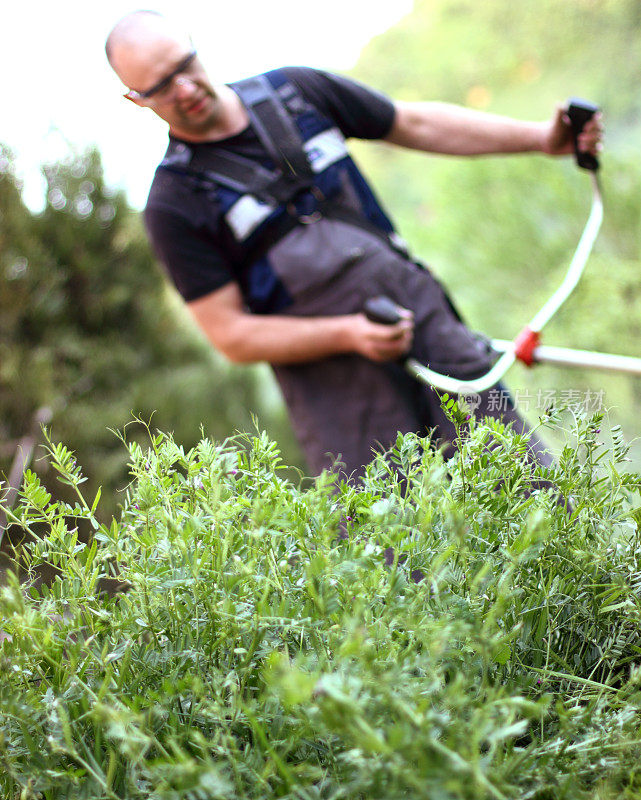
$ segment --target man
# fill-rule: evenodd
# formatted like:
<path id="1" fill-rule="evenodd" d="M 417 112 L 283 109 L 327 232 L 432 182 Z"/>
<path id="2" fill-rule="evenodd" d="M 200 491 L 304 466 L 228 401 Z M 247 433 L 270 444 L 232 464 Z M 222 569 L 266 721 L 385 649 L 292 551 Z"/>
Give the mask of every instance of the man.
<path id="1" fill-rule="evenodd" d="M 339 456 L 348 475 L 360 475 L 375 445 L 389 446 L 398 432 L 434 430 L 436 439 L 452 440 L 453 431 L 433 392 L 417 385 L 404 372 L 397 361 L 408 352 L 437 370 L 464 379 L 487 371 L 492 359 L 463 325 L 434 277 L 399 247 L 390 221 L 347 153 L 343 140 L 352 136 L 383 140 L 398 146 L 451 155 L 534 152 L 556 155 L 573 151 L 569 124 L 560 107 L 548 123 L 523 122 L 440 103 L 394 102 L 372 90 L 341 77 L 305 68 L 285 68 L 230 85 L 212 85 L 187 36 L 155 12 L 132 12 L 117 23 L 107 40 L 107 59 L 128 89 L 127 99 L 149 109 L 169 124 L 170 146 L 154 180 L 144 215 L 151 241 L 200 327 L 218 350 L 237 363 L 268 361 L 273 367 L 311 471 L 317 473 Z M 366 298 L 380 294 L 390 295 L 406 310 L 398 323 L 388 326 L 369 321 L 361 311 Z M 580 149 L 594 153 L 600 146 L 600 121 L 589 122 L 579 140 Z M 526 426 L 511 407 L 501 416 L 521 431 Z M 540 443 L 532 436 L 532 449 L 542 463 L 549 461 Z M 488 413 L 486 392 L 477 413 Z"/>

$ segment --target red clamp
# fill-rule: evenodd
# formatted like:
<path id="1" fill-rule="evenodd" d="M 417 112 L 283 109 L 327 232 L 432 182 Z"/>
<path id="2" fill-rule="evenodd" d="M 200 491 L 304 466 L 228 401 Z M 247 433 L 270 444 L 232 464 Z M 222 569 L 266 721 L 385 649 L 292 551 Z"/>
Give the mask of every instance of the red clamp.
<path id="1" fill-rule="evenodd" d="M 514 342 L 514 351 L 516 358 L 523 362 L 529 367 L 534 363 L 533 352 L 540 342 L 540 332 L 531 330 L 527 325 L 517 336 Z"/>

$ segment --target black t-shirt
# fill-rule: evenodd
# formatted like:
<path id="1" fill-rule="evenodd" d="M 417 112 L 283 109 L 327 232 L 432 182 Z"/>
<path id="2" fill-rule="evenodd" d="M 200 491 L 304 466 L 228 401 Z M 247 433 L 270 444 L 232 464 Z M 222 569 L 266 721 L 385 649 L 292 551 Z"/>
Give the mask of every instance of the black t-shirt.
<path id="1" fill-rule="evenodd" d="M 167 269 L 181 295 L 189 302 L 222 287 L 234 278 L 218 236 L 219 218 L 205 192 L 195 192 L 190 178 L 162 169 L 156 172 L 144 213 L 145 223 L 154 250 Z M 385 137 L 390 131 L 394 118 L 394 106 L 388 98 L 376 91 L 345 77 L 309 68 L 290 67 L 282 69 L 286 77 L 296 85 L 305 99 L 333 121 L 346 138 L 377 139 Z M 197 148 L 218 147 L 224 143 L 224 147 L 248 158 L 262 158 L 265 154 L 264 148 L 252 128 L 248 127 L 236 136 L 210 144 L 197 144 Z"/>

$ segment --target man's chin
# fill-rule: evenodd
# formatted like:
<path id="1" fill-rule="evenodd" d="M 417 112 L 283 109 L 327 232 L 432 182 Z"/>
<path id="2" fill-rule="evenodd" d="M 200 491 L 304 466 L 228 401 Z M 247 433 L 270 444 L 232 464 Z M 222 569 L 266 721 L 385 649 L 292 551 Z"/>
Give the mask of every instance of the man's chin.
<path id="1" fill-rule="evenodd" d="M 216 119 L 215 115 L 211 114 L 199 118 L 197 117 L 189 117 L 184 119 L 181 128 L 184 133 L 195 136 L 199 136 L 209 134 L 216 125 Z"/>

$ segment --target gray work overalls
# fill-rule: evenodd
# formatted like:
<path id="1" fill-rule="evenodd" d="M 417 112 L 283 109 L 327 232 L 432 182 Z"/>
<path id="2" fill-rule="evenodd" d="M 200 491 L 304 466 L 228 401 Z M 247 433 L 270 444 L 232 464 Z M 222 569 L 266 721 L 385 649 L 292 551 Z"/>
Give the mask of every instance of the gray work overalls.
<path id="1" fill-rule="evenodd" d="M 328 316 L 360 312 L 367 299 L 383 293 L 414 313 L 415 332 L 411 355 L 441 373 L 462 378 L 476 377 L 489 369 L 493 358 L 461 321 L 439 283 L 424 266 L 414 261 L 400 244 L 391 223 L 347 152 L 342 134 L 329 119 L 308 103 L 280 70 L 230 85 L 246 105 L 253 127 L 269 156 L 262 164 L 223 150 L 199 162 L 199 153 L 183 143 L 171 143 L 161 167 L 192 173 L 207 183 L 221 209 L 231 262 L 237 266 L 237 278 L 249 309 L 255 313 L 274 313 L 296 316 Z M 339 460 L 346 475 L 358 476 L 372 457 L 373 448 L 388 448 L 399 432 L 433 433 L 433 440 L 452 440 L 455 430 L 441 408 L 437 393 L 412 381 L 399 364 L 377 364 L 353 353 L 295 365 L 273 367 L 287 405 L 293 427 L 313 475 Z M 495 414 L 522 431 L 526 426 L 511 406 L 499 412 L 490 408 L 486 391 L 476 414 Z M 540 462 L 551 463 L 536 439 L 531 444 Z"/>

